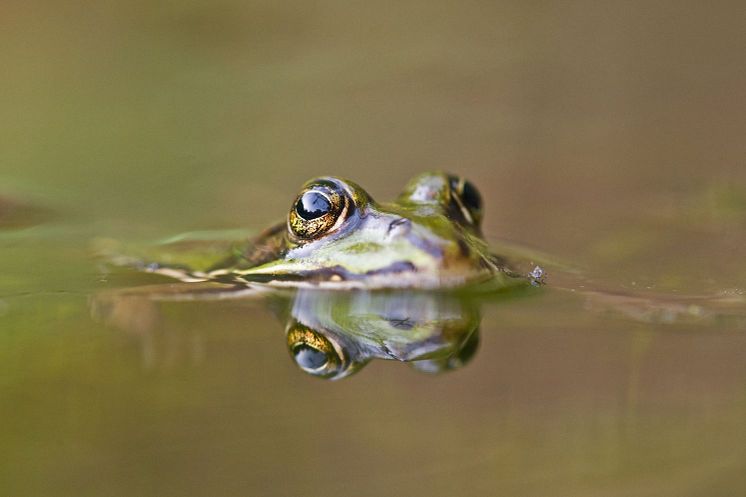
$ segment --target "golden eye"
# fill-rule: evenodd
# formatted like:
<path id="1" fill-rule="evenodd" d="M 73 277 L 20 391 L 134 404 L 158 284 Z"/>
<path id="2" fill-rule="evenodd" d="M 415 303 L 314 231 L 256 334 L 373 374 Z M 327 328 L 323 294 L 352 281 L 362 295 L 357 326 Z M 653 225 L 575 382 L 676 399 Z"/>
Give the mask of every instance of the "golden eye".
<path id="1" fill-rule="evenodd" d="M 349 201 L 348 196 L 335 185 L 329 182 L 319 182 L 309 186 L 299 195 L 290 212 L 288 220 L 288 225 L 292 234 L 303 240 L 312 240 L 332 231 L 341 224 L 348 210 Z"/>
<path id="2" fill-rule="evenodd" d="M 290 328 L 287 335 L 287 342 L 289 350 L 296 364 L 305 372 L 318 377 L 333 378 L 344 372 L 346 365 L 346 361 L 341 351 L 337 350 L 331 341 L 323 335 L 298 323 L 294 323 Z"/>

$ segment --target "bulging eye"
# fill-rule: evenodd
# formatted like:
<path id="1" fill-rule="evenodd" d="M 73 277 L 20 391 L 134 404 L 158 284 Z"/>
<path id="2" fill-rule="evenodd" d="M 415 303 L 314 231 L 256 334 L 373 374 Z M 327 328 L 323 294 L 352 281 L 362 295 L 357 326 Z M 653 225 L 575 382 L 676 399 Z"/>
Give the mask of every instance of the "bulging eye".
<path id="1" fill-rule="evenodd" d="M 306 221 L 313 221 L 313 220 L 328 214 L 332 209 L 332 205 L 330 200 L 324 193 L 317 191 L 307 191 L 302 194 L 296 203 L 295 208 L 298 215 L 299 216 Z"/>
<path id="2" fill-rule="evenodd" d="M 344 220 L 350 209 L 351 201 L 345 191 L 333 182 L 319 181 L 308 186 L 297 198 L 289 214 L 288 225 L 291 233 L 297 238 L 303 240 L 311 240 L 327 234 L 337 228 Z"/>
<path id="3" fill-rule="evenodd" d="M 472 211 L 481 213 L 482 209 L 482 199 L 480 193 L 472 183 L 468 181 L 464 181 L 463 188 L 461 194 L 461 198 L 465 206 Z"/>
<path id="4" fill-rule="evenodd" d="M 470 181 L 454 176 L 450 176 L 449 181 L 452 197 L 459 205 L 463 209 L 467 210 L 473 223 L 477 225 L 481 222 L 483 205 L 481 195 L 475 186 Z"/>

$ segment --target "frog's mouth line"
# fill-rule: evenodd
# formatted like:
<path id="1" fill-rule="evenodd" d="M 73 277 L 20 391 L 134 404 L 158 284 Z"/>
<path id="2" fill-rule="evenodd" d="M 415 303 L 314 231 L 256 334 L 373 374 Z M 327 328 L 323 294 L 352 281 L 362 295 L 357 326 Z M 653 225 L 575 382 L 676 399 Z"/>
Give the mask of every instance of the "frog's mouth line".
<path id="1" fill-rule="evenodd" d="M 412 263 L 408 261 L 398 261 L 387 266 L 362 273 L 355 273 L 350 271 L 339 265 L 318 269 L 271 273 L 249 272 L 239 275 L 241 279 L 249 283 L 260 283 L 283 282 L 287 283 L 298 282 L 306 282 L 310 283 L 319 282 L 338 282 L 364 280 L 371 277 L 376 276 L 393 275 L 405 273 L 411 274 L 417 272 L 416 266 Z"/>

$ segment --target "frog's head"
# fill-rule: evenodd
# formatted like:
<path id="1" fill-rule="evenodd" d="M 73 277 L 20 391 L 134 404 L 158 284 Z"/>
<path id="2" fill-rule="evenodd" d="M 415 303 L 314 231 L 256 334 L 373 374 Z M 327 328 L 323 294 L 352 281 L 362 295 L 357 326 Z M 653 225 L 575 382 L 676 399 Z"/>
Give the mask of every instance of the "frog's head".
<path id="1" fill-rule="evenodd" d="M 413 179 L 395 203 L 378 204 L 359 186 L 352 182 L 334 177 L 318 178 L 306 183 L 292 205 L 285 227 L 276 229 L 270 234 L 272 242 L 264 245 L 262 261 L 233 273 L 247 281 L 292 286 L 304 286 L 386 288 L 399 287 L 437 288 L 455 286 L 489 275 L 494 269 L 485 243 L 480 236 L 482 209 L 481 197 L 473 184 L 461 178 L 443 173 L 426 173 Z"/>

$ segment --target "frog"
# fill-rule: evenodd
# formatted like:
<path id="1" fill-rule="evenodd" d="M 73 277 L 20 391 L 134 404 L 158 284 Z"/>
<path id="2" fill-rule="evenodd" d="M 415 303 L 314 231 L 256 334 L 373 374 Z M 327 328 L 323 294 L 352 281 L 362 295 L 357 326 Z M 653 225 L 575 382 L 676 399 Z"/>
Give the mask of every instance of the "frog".
<path id="1" fill-rule="evenodd" d="M 492 253 L 482 231 L 484 208 L 481 194 L 470 180 L 445 172 L 425 172 L 411 179 L 394 202 L 378 203 L 357 183 L 329 175 L 307 181 L 293 200 L 286 218 L 256 235 L 232 241 L 233 232 L 225 236 L 207 232 L 179 236 L 159 245 L 161 257 L 150 258 L 145 254 L 110 257 L 112 262 L 181 281 L 181 285 L 150 285 L 99 293 L 90 301 L 93 319 L 140 337 L 148 344 L 161 318 L 155 301 L 254 298 L 259 295 L 285 325 L 286 346 L 298 369 L 314 377 L 335 380 L 352 376 L 375 358 L 401 361 L 424 373 L 442 373 L 460 368 L 473 357 L 479 340 L 479 306 L 474 293 L 542 284 L 537 267 L 530 274 L 518 271 L 506 257 Z"/>
<path id="2" fill-rule="evenodd" d="M 345 290 L 354 289 L 410 289 L 433 290 L 472 287 L 489 284 L 491 288 L 523 284 L 540 285 L 544 283 L 545 272 L 539 266 L 529 273 L 515 271 L 506 257 L 493 253 L 483 235 L 481 226 L 484 214 L 483 198 L 474 183 L 460 176 L 444 172 L 425 172 L 410 180 L 396 200 L 385 203 L 376 202 L 368 192 L 352 181 L 332 176 L 318 177 L 305 183 L 293 201 L 285 220 L 272 225 L 257 235 L 228 245 L 222 257 L 216 258 L 215 244 L 206 239 L 201 245 L 210 247 L 212 255 L 198 264 L 178 264 L 173 252 L 166 261 L 124 258 L 125 263 L 146 272 L 170 277 L 186 282 L 211 282 L 235 287 L 310 288 Z M 181 244 L 188 251 L 195 251 L 194 243 Z"/>
<path id="3" fill-rule="evenodd" d="M 723 316 L 723 309 L 710 309 L 717 300 L 691 300 L 679 296 L 643 295 L 609 290 L 589 284 L 569 266 L 537 252 L 504 244 L 488 244 L 482 230 L 484 203 L 476 186 L 465 178 L 444 172 L 427 172 L 414 177 L 393 202 L 378 203 L 362 187 L 349 180 L 327 176 L 309 180 L 293 200 L 286 218 L 254 236 L 198 232 L 172 238 L 159 246 L 160 257 L 113 254 L 112 262 L 181 281 L 182 285 L 153 285 L 103 292 L 90 301 L 93 318 L 142 337 L 150 337 L 160 318 L 155 301 L 251 298 L 261 295 L 285 323 L 286 345 L 295 364 L 307 374 L 328 380 L 350 377 L 373 359 L 389 359 L 409 363 L 417 370 L 434 373 L 452 371 L 467 363 L 475 352 L 479 339 L 480 304 L 488 298 L 491 304 L 544 291 L 548 266 L 552 272 L 552 290 L 569 292 L 586 300 L 584 310 L 606 312 L 610 309 L 636 321 L 698 319 Z"/>

